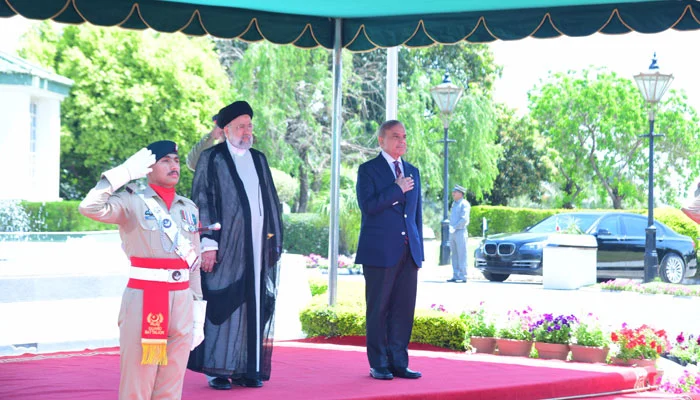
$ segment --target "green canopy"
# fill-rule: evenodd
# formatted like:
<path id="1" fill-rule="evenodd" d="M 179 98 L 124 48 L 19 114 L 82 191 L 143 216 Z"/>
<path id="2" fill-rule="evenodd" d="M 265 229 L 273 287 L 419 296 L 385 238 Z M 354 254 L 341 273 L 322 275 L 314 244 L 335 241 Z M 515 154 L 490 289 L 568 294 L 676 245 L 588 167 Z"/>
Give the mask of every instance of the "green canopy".
<path id="1" fill-rule="evenodd" d="M 330 49 L 334 47 L 334 18 L 343 19 L 341 47 L 353 51 L 365 51 L 380 47 L 404 46 L 417 47 L 438 43 L 475 42 L 489 42 L 497 40 L 515 40 L 529 37 L 586 36 L 597 32 L 616 34 L 631 32 L 656 33 L 669 29 L 686 30 L 700 29 L 700 2 L 693 0 L 465 0 L 356 0 L 343 2 L 323 0 L 291 1 L 287 0 L 92 0 L 1 0 L 0 17 L 10 17 L 18 14 L 28 18 L 75 24 L 85 22 L 103 26 L 118 26 L 131 29 L 153 29 L 164 32 L 181 32 L 191 35 L 210 35 L 222 38 L 236 38 L 248 41 L 266 40 L 280 44 L 291 44 L 305 48 L 321 46 Z"/>

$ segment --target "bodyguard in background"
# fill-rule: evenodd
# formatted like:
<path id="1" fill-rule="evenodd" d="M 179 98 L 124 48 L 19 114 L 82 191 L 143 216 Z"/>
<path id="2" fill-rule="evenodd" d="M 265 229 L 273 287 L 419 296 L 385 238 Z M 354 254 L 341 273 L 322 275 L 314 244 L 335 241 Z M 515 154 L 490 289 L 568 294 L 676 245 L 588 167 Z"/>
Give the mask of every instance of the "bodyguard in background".
<path id="1" fill-rule="evenodd" d="M 362 220 L 358 246 L 355 262 L 362 265 L 366 286 L 366 330 L 367 354 L 370 366 L 370 374 L 374 379 L 391 380 L 394 376 L 411 379 L 421 378 L 421 373 L 408 368 L 408 346 L 412 331 L 417 287 L 417 275 L 423 261 L 422 202 L 419 169 L 400 158 L 407 150 L 405 128 L 400 121 L 390 120 L 381 125 L 378 132 L 378 141 L 382 151 L 377 157 L 359 166 L 356 190 L 358 203 L 361 210 Z"/>
<path id="2" fill-rule="evenodd" d="M 468 233 L 466 228 L 469 224 L 470 204 L 464 197 L 467 189 L 457 184 L 452 191 L 453 203 L 451 210 L 449 223 L 450 225 L 450 243 L 453 272 L 452 278 L 447 280 L 449 282 L 466 282 L 467 250 L 467 241 Z"/>

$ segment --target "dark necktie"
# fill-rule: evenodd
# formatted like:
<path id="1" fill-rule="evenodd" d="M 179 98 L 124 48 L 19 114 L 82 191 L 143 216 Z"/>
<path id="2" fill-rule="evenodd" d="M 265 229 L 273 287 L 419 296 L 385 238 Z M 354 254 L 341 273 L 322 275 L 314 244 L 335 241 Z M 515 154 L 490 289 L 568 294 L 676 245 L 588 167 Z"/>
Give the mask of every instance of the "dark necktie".
<path id="1" fill-rule="evenodd" d="M 402 176 L 401 170 L 399 166 L 399 161 L 395 161 L 393 162 L 394 164 L 395 174 L 397 179 Z M 404 242 L 407 246 L 408 244 L 408 236 L 406 235 L 404 235 Z"/>
<path id="2" fill-rule="evenodd" d="M 401 171 L 401 170 L 399 166 L 399 161 L 395 161 L 393 162 L 394 164 L 395 174 L 397 179 L 402 176 Z"/>

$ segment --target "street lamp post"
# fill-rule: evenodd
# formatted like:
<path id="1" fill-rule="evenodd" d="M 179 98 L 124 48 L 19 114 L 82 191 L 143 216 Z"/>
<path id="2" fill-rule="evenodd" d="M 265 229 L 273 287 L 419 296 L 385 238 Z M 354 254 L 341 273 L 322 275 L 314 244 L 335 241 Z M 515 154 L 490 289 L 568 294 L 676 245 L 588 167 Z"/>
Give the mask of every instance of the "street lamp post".
<path id="1" fill-rule="evenodd" d="M 648 225 L 646 229 L 645 254 L 644 257 L 644 282 L 650 282 L 655 277 L 655 270 L 658 265 L 658 255 L 656 251 L 656 228 L 654 224 L 654 217 L 653 213 L 654 203 L 654 197 L 653 193 L 654 181 L 653 163 L 654 159 L 654 137 L 659 135 L 654 135 L 654 124 L 656 107 L 673 80 L 673 75 L 660 73 L 656 58 L 655 52 L 648 72 L 633 76 L 647 104 L 648 108 L 649 126 L 649 135 L 642 135 L 649 138 L 649 161 L 648 184 Z"/>
<path id="2" fill-rule="evenodd" d="M 437 104 L 440 110 L 440 117 L 443 123 L 444 133 L 443 143 L 444 147 L 443 174 L 443 219 L 441 223 L 441 239 L 439 265 L 446 265 L 450 263 L 449 227 L 448 212 L 448 168 L 449 162 L 448 143 L 455 140 L 448 140 L 448 132 L 449 118 L 453 111 L 463 92 L 463 89 L 451 83 L 448 73 L 445 73 L 442 83 L 430 90 L 432 97 Z"/>

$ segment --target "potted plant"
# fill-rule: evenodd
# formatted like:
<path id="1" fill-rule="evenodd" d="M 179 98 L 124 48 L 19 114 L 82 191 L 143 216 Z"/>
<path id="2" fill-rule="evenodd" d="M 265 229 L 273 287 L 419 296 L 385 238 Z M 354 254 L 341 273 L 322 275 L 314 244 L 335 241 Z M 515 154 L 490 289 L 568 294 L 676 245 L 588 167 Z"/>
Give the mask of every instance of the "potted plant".
<path id="1" fill-rule="evenodd" d="M 566 360 L 569 352 L 569 343 L 573 326 L 578 320 L 572 315 L 559 315 L 555 317 L 553 314 L 543 314 L 531 327 L 532 332 L 535 342 L 535 347 L 538 353 L 539 358 L 550 359 L 557 359 Z"/>
<path id="2" fill-rule="evenodd" d="M 506 318 L 498 329 L 496 334 L 497 338 L 496 343 L 499 355 L 522 356 L 529 357 L 532 347 L 532 335 L 530 328 L 533 316 L 532 309 L 529 307 L 521 311 L 513 310 L 508 311 Z"/>
<path id="3" fill-rule="evenodd" d="M 612 358 L 613 364 L 626 365 L 654 366 L 656 360 L 669 346 L 665 330 L 656 330 L 646 324 L 636 328 L 629 328 L 625 322 L 621 329 L 611 333 L 611 340 L 614 348 Z"/>
<path id="4" fill-rule="evenodd" d="M 697 365 L 700 358 L 700 337 L 695 337 L 692 333 L 687 337 L 681 332 L 676 336 L 675 343 L 673 343 L 669 352 L 662 354 L 663 357 L 675 362 L 680 365 L 685 366 L 689 364 L 693 364 Z"/>
<path id="5" fill-rule="evenodd" d="M 495 322 L 488 318 L 483 307 L 482 301 L 478 310 L 474 310 L 468 313 L 464 312 L 460 317 L 465 323 L 466 327 L 466 341 L 476 352 L 492 354 L 495 350 L 496 344 L 496 329 Z"/>
<path id="6" fill-rule="evenodd" d="M 610 338 L 608 333 L 604 331 L 597 318 L 589 313 L 584 319 L 580 320 L 574 327 L 569 345 L 571 351 L 572 361 L 595 363 L 606 363 L 609 350 Z"/>

